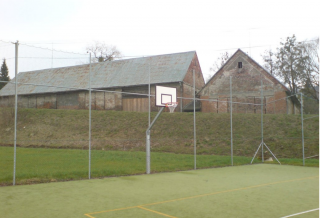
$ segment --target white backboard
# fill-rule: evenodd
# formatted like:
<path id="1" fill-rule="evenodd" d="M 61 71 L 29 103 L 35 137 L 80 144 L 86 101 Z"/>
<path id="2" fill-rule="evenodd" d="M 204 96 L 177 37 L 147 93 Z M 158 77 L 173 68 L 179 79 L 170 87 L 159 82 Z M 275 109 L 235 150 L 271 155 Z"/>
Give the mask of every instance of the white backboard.
<path id="1" fill-rule="evenodd" d="M 166 103 L 177 102 L 176 92 L 176 88 L 160 86 L 156 86 L 155 95 L 156 93 L 155 101 L 156 99 L 156 106 L 163 107 L 167 106 L 165 105 Z"/>

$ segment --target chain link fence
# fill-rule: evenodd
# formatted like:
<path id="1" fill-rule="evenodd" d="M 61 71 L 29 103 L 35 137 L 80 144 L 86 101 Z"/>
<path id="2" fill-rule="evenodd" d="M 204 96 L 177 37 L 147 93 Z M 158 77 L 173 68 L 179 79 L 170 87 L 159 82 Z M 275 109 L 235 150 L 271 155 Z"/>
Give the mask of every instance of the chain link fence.
<path id="1" fill-rule="evenodd" d="M 25 184 L 44 182 L 139 174 L 146 173 L 146 130 L 159 111 L 155 104 L 155 84 L 150 84 L 150 96 L 148 86 L 133 89 L 129 88 L 116 89 L 91 88 L 91 80 L 95 75 L 90 75 L 90 55 L 63 52 L 26 45 L 19 45 L 18 72 L 35 71 L 45 69 L 48 74 L 59 73 L 58 85 L 48 85 L 47 77 L 39 74 L 32 83 L 17 80 L 17 91 L 37 90 L 38 95 L 18 94 L 16 104 L 14 95 L 1 95 L 0 120 L 1 127 L 0 148 L 0 185 Z M 305 165 L 305 161 L 318 157 L 319 141 L 319 114 L 318 101 L 304 94 L 292 95 L 279 92 L 280 87 L 276 87 L 267 79 L 255 76 L 247 77 L 239 75 L 230 78 L 223 89 L 208 89 L 208 98 L 194 97 L 192 84 L 188 96 L 178 97 L 179 104 L 174 113 L 162 113 L 151 131 L 151 173 L 237 165 L 265 162 L 277 163 L 275 157 L 283 164 Z M 6 58 L 10 73 L 15 71 L 14 44 L 1 41 L 0 52 Z M 77 81 L 69 81 L 63 77 L 63 67 L 79 65 L 77 73 L 85 77 L 76 87 Z M 136 64 L 131 67 L 147 72 L 160 67 L 150 64 Z M 11 75 L 12 81 L 6 82 L 14 91 L 15 80 Z M 120 97 L 122 99 L 121 108 L 114 106 Z M 193 109 L 194 98 L 197 106 L 195 115 Z M 76 97 L 78 104 L 75 108 L 73 102 Z M 244 87 L 248 87 L 247 92 L 241 91 Z M 153 78 L 143 78 L 145 82 Z M 50 95 L 43 93 L 53 91 Z M 167 107 L 164 112 L 170 112 Z"/>

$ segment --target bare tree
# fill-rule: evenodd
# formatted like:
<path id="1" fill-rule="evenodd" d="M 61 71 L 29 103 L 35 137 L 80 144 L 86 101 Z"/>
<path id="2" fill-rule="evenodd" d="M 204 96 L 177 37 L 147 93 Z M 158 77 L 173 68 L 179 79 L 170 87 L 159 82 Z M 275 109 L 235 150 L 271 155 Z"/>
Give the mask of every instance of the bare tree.
<path id="1" fill-rule="evenodd" d="M 207 75 L 206 80 L 207 83 L 217 71 L 228 61 L 229 57 L 229 56 L 228 52 L 224 52 L 226 53 L 222 53 L 221 52 L 220 57 L 217 58 L 217 59 L 212 66 L 211 68 L 210 66 L 210 71 L 211 73 Z"/>
<path id="2" fill-rule="evenodd" d="M 111 45 L 107 45 L 104 43 L 97 41 L 95 41 L 94 44 L 87 46 L 86 49 L 87 51 L 92 53 L 94 57 L 92 57 L 92 62 L 100 62 L 111 61 L 115 59 L 113 58 L 119 58 L 122 56 L 120 51 L 116 48 L 116 46 Z"/>
<path id="3" fill-rule="evenodd" d="M 291 37 L 287 37 L 286 41 L 280 43 L 281 47 L 277 49 L 276 60 L 276 70 L 275 75 L 280 77 L 286 85 L 287 83 L 292 94 L 296 94 L 299 90 L 303 88 L 304 84 L 305 69 L 305 65 L 308 57 L 302 50 L 301 43 L 296 41 L 295 34 Z"/>
<path id="4" fill-rule="evenodd" d="M 265 50 L 264 54 L 262 55 L 261 55 L 263 59 L 264 63 L 263 67 L 271 73 L 272 76 L 275 72 L 276 64 L 275 55 L 272 51 L 271 49 L 269 50 Z"/>
<path id="5" fill-rule="evenodd" d="M 305 62 L 305 70 L 303 79 L 304 81 L 304 86 L 302 90 L 305 94 L 309 95 L 318 101 L 319 101 L 319 38 L 316 38 L 318 39 L 305 41 L 301 43 L 301 47 L 304 54 L 308 57 Z"/>

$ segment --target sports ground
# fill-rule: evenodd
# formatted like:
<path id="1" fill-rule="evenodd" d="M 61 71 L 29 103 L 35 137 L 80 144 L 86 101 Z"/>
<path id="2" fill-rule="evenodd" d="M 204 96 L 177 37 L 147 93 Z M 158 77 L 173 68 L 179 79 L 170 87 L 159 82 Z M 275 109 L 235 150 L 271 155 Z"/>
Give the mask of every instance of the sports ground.
<path id="1" fill-rule="evenodd" d="M 110 218 L 119 217 L 150 217 L 154 218 L 169 217 L 173 218 L 192 217 L 292 217 L 300 218 L 319 217 L 319 168 L 309 167 L 276 165 L 272 164 L 257 164 L 250 165 L 208 169 L 154 174 L 75 181 L 0 187 L 0 209 L 1 217 L 66 217 L 101 218 L 106 217 Z"/>

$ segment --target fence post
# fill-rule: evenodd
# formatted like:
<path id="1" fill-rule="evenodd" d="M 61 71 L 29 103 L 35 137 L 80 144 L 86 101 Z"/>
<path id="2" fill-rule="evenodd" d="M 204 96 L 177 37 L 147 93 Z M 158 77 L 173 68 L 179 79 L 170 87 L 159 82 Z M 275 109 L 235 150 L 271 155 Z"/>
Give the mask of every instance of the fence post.
<path id="1" fill-rule="evenodd" d="M 194 102 L 194 168 L 196 171 L 196 118 L 195 114 L 196 116 L 195 111 L 195 96 L 196 98 L 195 93 L 195 70 L 193 70 L 193 87 L 194 99 L 193 104 Z"/>
<path id="2" fill-rule="evenodd" d="M 89 73 L 89 169 L 88 176 L 90 180 L 91 178 L 91 53 L 90 51 L 90 53 L 89 57 L 90 56 Z"/>
<path id="3" fill-rule="evenodd" d="M 260 101 L 261 105 L 261 133 L 262 143 L 264 143 L 263 134 L 263 80 L 261 80 L 261 103 Z M 264 157 L 263 148 L 263 144 L 261 148 L 262 150 L 262 162 L 264 162 Z"/>
<path id="4" fill-rule="evenodd" d="M 304 146 L 304 133 L 303 118 L 303 95 L 304 94 L 300 93 L 301 99 L 301 103 L 300 101 L 301 105 L 301 111 L 300 109 L 301 117 L 301 123 L 302 139 L 302 145 L 303 161 L 303 166 L 305 166 L 305 161 Z"/>
<path id="5" fill-rule="evenodd" d="M 233 111 L 232 104 L 232 76 L 230 76 L 230 118 L 231 134 L 231 164 L 233 167 L 233 127 L 232 123 L 233 125 L 232 115 Z"/>
<path id="6" fill-rule="evenodd" d="M 15 113 L 14 130 L 14 161 L 13 178 L 13 185 L 15 185 L 16 175 L 16 153 L 17 135 L 17 110 L 18 96 L 17 83 L 18 65 L 18 51 L 19 41 L 13 44 L 15 44 Z"/>

